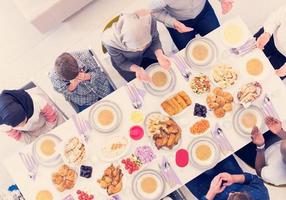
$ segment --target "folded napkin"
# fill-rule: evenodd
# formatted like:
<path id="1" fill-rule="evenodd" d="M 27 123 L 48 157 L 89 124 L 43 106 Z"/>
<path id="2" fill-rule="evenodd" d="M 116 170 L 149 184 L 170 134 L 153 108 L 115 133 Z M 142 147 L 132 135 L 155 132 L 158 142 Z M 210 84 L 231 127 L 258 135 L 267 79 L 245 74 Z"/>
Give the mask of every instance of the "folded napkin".
<path id="1" fill-rule="evenodd" d="M 165 156 L 163 156 L 161 165 L 159 165 L 159 166 L 161 170 L 161 172 L 165 179 L 167 181 L 171 188 L 176 187 L 174 186 L 182 184 L 176 173 Z"/>
<path id="2" fill-rule="evenodd" d="M 215 126 L 214 130 L 212 132 L 213 137 L 216 142 L 220 147 L 223 152 L 231 151 L 235 151 L 234 150 L 228 139 L 226 138 L 224 133 L 222 129 L 220 128 L 218 122 Z"/>

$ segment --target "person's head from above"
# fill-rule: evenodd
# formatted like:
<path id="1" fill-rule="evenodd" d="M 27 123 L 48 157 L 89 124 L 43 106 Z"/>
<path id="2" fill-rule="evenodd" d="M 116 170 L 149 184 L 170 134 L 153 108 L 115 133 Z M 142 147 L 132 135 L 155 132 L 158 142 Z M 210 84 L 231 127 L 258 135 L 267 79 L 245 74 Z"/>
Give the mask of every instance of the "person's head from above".
<path id="1" fill-rule="evenodd" d="M 32 115 L 33 115 L 34 111 L 33 101 L 31 97 L 26 91 L 22 90 L 4 90 L 0 95 L 0 125 L 4 124 L 10 126 L 14 128 L 19 128 L 24 126 Z"/>
<path id="2" fill-rule="evenodd" d="M 280 148 L 280 150 L 284 164 L 286 165 L 286 139 L 285 139 L 283 140 L 282 140 Z"/>
<path id="3" fill-rule="evenodd" d="M 227 199 L 228 200 L 252 200 L 252 198 L 245 192 L 232 192 L 234 193 L 230 193 Z"/>
<path id="4" fill-rule="evenodd" d="M 146 10 L 140 10 L 133 13 L 127 13 L 120 15 L 118 22 L 114 24 L 112 28 L 105 33 L 103 37 L 103 42 L 108 45 L 122 50 L 135 52 L 142 51 L 147 47 L 147 45 L 151 43 L 152 39 L 151 30 L 152 18 L 150 12 Z"/>
<path id="5" fill-rule="evenodd" d="M 66 80 L 70 80 L 68 81 L 75 79 L 78 75 L 80 71 L 79 65 L 78 64 L 75 58 L 70 54 L 65 52 L 66 53 L 63 53 L 59 56 L 57 58 L 55 62 L 55 70 L 58 75 L 63 79 Z"/>

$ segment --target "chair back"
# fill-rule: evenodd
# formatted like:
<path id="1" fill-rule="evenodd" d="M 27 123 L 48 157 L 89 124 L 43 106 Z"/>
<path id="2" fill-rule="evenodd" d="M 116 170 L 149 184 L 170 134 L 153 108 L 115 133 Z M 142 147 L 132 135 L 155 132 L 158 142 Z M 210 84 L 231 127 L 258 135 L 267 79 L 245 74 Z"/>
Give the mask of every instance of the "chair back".
<path id="1" fill-rule="evenodd" d="M 109 21 L 106 25 L 103 30 L 103 32 L 110 28 L 111 28 L 114 23 L 118 22 L 120 16 L 119 15 L 115 17 Z M 104 46 L 102 42 L 102 50 L 104 54 L 107 53 L 107 50 Z"/>

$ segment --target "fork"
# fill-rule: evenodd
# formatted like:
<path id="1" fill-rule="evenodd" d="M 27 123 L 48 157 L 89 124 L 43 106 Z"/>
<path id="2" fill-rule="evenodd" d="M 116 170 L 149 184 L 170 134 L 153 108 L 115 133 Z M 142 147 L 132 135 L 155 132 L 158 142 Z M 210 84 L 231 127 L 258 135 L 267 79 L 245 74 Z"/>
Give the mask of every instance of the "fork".
<path id="1" fill-rule="evenodd" d="M 125 87 L 128 94 L 130 101 L 131 99 L 132 105 L 135 109 L 139 109 L 139 107 L 137 103 L 136 99 L 131 90 L 130 88 L 126 83 Z"/>
<path id="2" fill-rule="evenodd" d="M 91 128 L 88 122 L 79 118 L 80 117 L 74 116 L 72 118 L 75 125 L 80 135 L 82 135 L 86 143 L 88 141 L 89 137 L 87 133 L 90 129 L 91 131 Z"/>
<path id="3" fill-rule="evenodd" d="M 139 110 L 142 106 L 142 103 L 141 98 L 138 93 L 138 89 L 134 83 L 133 83 L 131 87 L 130 88 L 132 92 L 134 95 L 135 99 L 137 103 L 138 108 Z"/>
<path id="4" fill-rule="evenodd" d="M 188 78 L 188 80 L 191 74 L 192 76 L 192 72 L 190 70 L 189 65 L 187 65 L 187 64 L 184 57 L 178 54 L 177 56 L 179 60 L 179 63 L 180 61 L 183 66 L 186 74 L 186 75 Z"/>
<path id="5" fill-rule="evenodd" d="M 38 163 L 32 155 L 28 153 L 26 154 L 25 154 L 21 152 L 19 152 L 19 155 L 22 161 L 29 173 L 28 174 L 30 179 L 35 180 L 36 178 L 39 164 Z"/>

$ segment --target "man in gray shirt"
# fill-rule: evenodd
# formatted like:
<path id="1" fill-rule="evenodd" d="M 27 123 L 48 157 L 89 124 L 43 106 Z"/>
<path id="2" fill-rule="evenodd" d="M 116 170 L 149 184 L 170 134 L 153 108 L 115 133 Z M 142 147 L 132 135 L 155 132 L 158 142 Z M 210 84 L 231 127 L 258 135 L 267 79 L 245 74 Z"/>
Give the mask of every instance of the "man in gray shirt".
<path id="1" fill-rule="evenodd" d="M 171 64 L 168 58 L 164 55 L 158 33 L 156 22 L 148 11 L 142 10 L 132 14 L 122 14 L 119 19 L 112 27 L 108 29 L 103 33 L 102 40 L 103 44 L 106 48 L 111 58 L 112 63 L 115 68 L 125 80 L 129 82 L 136 77 L 141 80 L 146 81 L 150 81 L 150 78 L 147 74 L 144 69 L 153 63 L 158 61 L 161 66 L 166 69 L 170 68 Z"/>
<path id="2" fill-rule="evenodd" d="M 166 25 L 171 36 L 178 49 L 180 50 L 186 47 L 187 43 L 191 40 L 198 34 L 204 36 L 218 27 L 219 27 L 219 22 L 213 9 L 208 0 L 149 0 L 153 16 L 159 21 Z M 228 13 L 232 8 L 233 0 L 218 0 L 221 2 L 222 12 L 224 14 Z"/>

